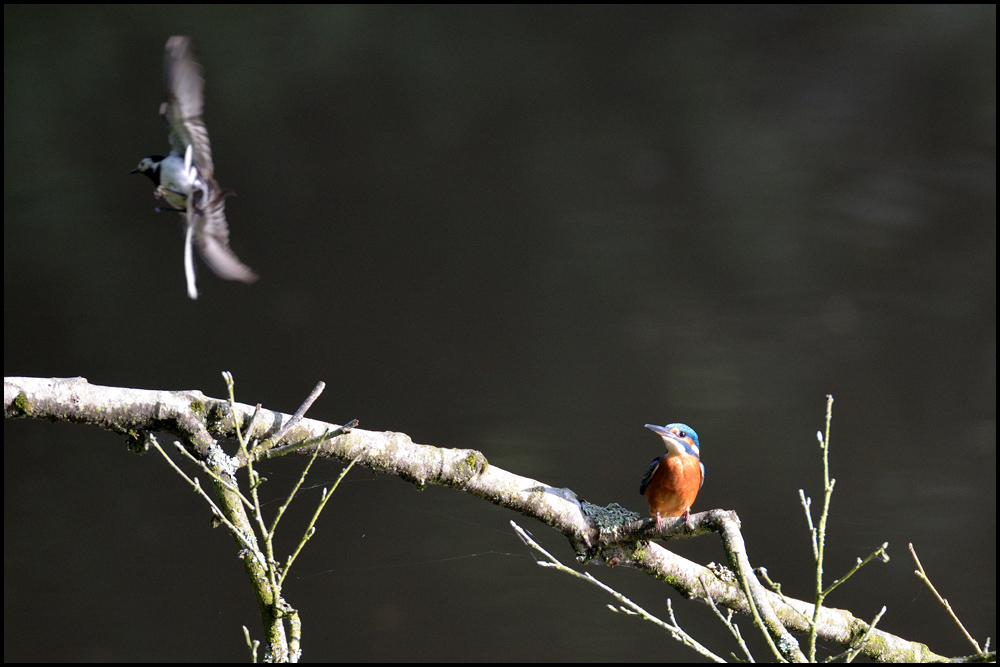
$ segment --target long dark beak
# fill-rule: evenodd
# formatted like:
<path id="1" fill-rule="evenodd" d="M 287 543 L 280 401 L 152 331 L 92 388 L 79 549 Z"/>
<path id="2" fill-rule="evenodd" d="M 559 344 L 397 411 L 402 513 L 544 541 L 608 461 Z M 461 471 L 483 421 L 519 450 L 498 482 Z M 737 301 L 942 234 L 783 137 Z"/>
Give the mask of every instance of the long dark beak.
<path id="1" fill-rule="evenodd" d="M 645 427 L 653 431 L 659 435 L 663 437 L 669 437 L 673 439 L 677 439 L 677 436 L 673 433 L 665 428 L 664 426 L 660 426 L 652 424 L 646 424 Z"/>
<path id="2" fill-rule="evenodd" d="M 688 444 L 673 432 L 662 426 L 647 424 L 646 427 L 662 437 L 669 453 L 678 454 L 688 450 L 689 448 Z"/>

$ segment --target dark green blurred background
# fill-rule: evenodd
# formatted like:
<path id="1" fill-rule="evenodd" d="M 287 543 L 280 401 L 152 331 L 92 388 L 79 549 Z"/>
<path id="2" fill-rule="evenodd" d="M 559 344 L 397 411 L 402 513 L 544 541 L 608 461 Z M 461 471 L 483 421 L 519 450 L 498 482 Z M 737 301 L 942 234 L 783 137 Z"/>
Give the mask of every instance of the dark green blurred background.
<path id="1" fill-rule="evenodd" d="M 905 544 L 913 541 L 935 582 L 978 639 L 996 635 L 996 8 L 989 7 L 523 8 L 46 8 L 4 7 L 4 375 L 83 376 L 98 384 L 225 393 L 220 371 L 235 373 L 238 400 L 292 412 L 319 379 L 329 384 L 310 417 L 408 433 L 419 443 L 481 449 L 493 465 L 571 489 L 587 500 L 645 510 L 637 482 L 662 445 L 642 424 L 686 421 L 700 433 L 708 478 L 694 509 L 731 508 L 741 516 L 750 556 L 798 598 L 811 595 L 810 547 L 797 491 L 820 497 L 820 451 L 813 435 L 823 424 L 826 393 L 835 395 L 832 459 L 836 480 L 826 570 L 832 579 L 887 540 L 893 561 L 869 566 L 828 601 L 868 619 L 888 605 L 880 627 L 952 655 L 973 652 L 913 573 Z M 243 660 L 242 623 L 261 636 L 257 612 L 229 535 L 210 529 L 208 509 L 156 455 L 133 457 L 120 437 L 74 425 L 4 422 L 4 660 Z M 696 656 L 650 625 L 608 611 L 598 591 L 538 567 L 507 526 L 514 515 L 463 494 L 352 470 L 286 585 L 286 596 L 303 614 L 306 660 L 689 660 Z M 162 50 L 170 34 L 192 35 L 206 76 L 206 114 L 220 184 L 238 191 L 227 207 L 234 250 L 262 276 L 254 286 L 223 282 L 201 267 L 197 303 L 185 297 L 180 217 L 154 214 L 149 180 L 127 175 L 141 157 L 168 147 L 160 118 Z M 683 627 L 725 656 L 735 647 L 708 610 L 633 570 L 587 569 L 660 615 L 672 597 Z M 294 457 L 266 465 L 268 499 L 280 498 L 305 461 Z M 667 545 L 701 564 L 725 559 L 716 538 Z M 312 487 L 286 520 L 285 553 L 320 496 Z M 520 522 L 565 560 L 573 556 L 564 539 L 534 521 Z M 328 485 L 341 468 L 328 462 L 310 480 Z"/>

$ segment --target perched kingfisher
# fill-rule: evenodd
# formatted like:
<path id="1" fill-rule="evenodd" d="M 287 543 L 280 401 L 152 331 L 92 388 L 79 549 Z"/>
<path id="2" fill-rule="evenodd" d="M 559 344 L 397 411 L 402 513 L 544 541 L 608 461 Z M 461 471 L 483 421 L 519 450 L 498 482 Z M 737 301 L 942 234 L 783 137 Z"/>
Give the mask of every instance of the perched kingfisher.
<path id="1" fill-rule="evenodd" d="M 663 518 L 684 516 L 685 523 L 689 525 L 690 509 L 704 481 L 705 469 L 700 460 L 700 451 L 698 435 L 693 429 L 683 423 L 673 423 L 665 426 L 649 424 L 644 426 L 662 437 L 667 450 L 665 454 L 654 459 L 640 484 L 640 494 L 645 495 L 651 515 L 655 518 L 658 531 L 663 528 Z"/>
<path id="2" fill-rule="evenodd" d="M 156 207 L 157 212 L 176 211 L 185 216 L 186 232 L 184 260 L 188 294 L 191 299 L 197 299 L 192 249 L 195 245 L 207 265 L 221 278 L 249 283 L 257 279 L 256 274 L 239 260 L 229 246 L 229 234 L 224 211 L 225 198 L 233 192 L 221 189 L 214 178 L 214 169 L 208 133 L 202 118 L 204 84 L 198 63 L 194 59 L 190 37 L 172 35 L 166 43 L 164 66 L 166 100 L 161 104 L 160 112 L 167 124 L 170 152 L 168 156 L 154 155 L 143 158 L 131 173 L 143 173 L 156 185 L 154 195 L 167 205 Z"/>

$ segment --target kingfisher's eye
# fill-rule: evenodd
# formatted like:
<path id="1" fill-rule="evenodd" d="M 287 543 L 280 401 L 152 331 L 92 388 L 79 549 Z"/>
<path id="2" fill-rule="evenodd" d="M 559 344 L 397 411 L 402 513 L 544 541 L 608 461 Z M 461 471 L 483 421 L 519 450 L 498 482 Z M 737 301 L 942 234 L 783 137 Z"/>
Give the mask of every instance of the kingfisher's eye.
<path id="1" fill-rule="evenodd" d="M 678 436 L 683 439 L 684 438 L 686 438 L 688 434 L 685 431 L 681 430 L 682 431 L 678 431 Z"/>

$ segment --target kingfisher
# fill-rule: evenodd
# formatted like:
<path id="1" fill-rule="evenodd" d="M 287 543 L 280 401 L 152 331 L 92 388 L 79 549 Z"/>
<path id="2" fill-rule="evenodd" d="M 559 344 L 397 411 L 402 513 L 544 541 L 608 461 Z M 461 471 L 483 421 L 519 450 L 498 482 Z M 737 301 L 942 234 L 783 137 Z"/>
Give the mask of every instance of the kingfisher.
<path id="1" fill-rule="evenodd" d="M 671 423 L 663 427 L 646 423 L 645 427 L 660 435 L 666 447 L 666 454 L 655 458 L 641 481 L 639 492 L 646 497 L 651 516 L 655 517 L 657 529 L 662 530 L 665 517 L 683 517 L 689 526 L 690 509 L 704 481 L 705 469 L 700 460 L 700 449 L 698 436 L 692 428 L 682 423 Z"/>
<path id="2" fill-rule="evenodd" d="M 199 64 L 195 61 L 190 37 L 173 35 L 166 42 L 164 63 L 165 99 L 159 110 L 168 127 L 169 156 L 154 155 L 143 158 L 131 173 L 142 173 L 149 177 L 155 185 L 154 195 L 166 205 L 156 207 L 157 212 L 177 211 L 185 218 L 186 228 L 184 260 L 188 294 L 192 300 L 198 297 L 191 246 L 197 247 L 206 264 L 221 278 L 249 283 L 257 279 L 256 274 L 239 260 L 229 246 L 229 234 L 224 210 L 226 197 L 235 193 L 221 188 L 214 178 L 214 168 L 207 129 L 202 119 L 204 82 Z"/>

